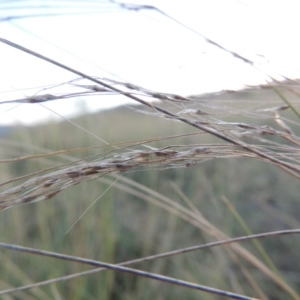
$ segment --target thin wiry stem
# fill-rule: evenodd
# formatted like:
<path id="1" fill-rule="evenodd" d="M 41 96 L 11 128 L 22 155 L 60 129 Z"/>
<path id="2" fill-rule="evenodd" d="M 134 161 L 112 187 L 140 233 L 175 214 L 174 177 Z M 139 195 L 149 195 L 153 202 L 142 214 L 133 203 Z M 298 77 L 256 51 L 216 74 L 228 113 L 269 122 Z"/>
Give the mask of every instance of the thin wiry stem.
<path id="1" fill-rule="evenodd" d="M 132 269 L 122 267 L 122 266 L 135 264 L 176 255 L 195 251 L 207 248 L 245 241 L 249 240 L 269 237 L 274 236 L 296 234 L 300 234 L 300 229 L 296 229 L 292 230 L 286 230 L 270 232 L 245 236 L 219 241 L 208 243 L 203 245 L 199 245 L 150 256 L 139 259 L 133 260 L 116 265 L 109 264 L 93 260 L 87 259 L 46 251 L 39 250 L 10 244 L 0 243 L 1 248 L 33 254 L 51 257 L 95 266 L 100 267 L 99 269 L 83 272 L 49 280 L 21 287 L 2 291 L 0 291 L 0 295 L 21 291 L 40 286 L 46 285 L 60 281 L 73 279 L 80 276 L 87 275 L 107 269 L 110 269 L 118 271 L 127 272 L 140 276 L 146 277 L 161 281 L 201 290 L 207 292 L 229 297 L 235 299 L 255 299 L 244 296 L 218 290 L 194 284 L 168 277 Z"/>
<path id="2" fill-rule="evenodd" d="M 117 271 L 128 273 L 147 278 L 153 279 L 158 281 L 165 282 L 172 284 L 202 291 L 226 297 L 234 299 L 247 300 L 258 300 L 251 297 L 240 295 L 226 291 L 220 290 L 205 286 L 181 280 L 157 274 L 142 271 L 117 265 L 86 259 L 76 257 L 52 252 L 23 247 L 15 245 L 0 243 L 0 247 L 5 248 L 11 250 L 15 250 L 25 252 L 32 254 L 36 254 L 55 258 L 65 260 L 82 263 L 94 266 L 101 267 L 112 270 Z M 4 293 L 8 293 L 8 290 L 0 292 L 0 295 Z"/>

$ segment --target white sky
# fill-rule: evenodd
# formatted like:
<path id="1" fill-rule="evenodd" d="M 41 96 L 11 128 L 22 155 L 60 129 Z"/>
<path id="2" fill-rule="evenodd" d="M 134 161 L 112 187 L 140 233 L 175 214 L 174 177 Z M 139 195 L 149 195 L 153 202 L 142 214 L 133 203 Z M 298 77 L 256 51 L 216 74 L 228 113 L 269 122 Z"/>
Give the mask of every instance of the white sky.
<path id="1" fill-rule="evenodd" d="M 223 0 L 143 1 L 132 0 L 131 3 L 152 5 L 200 34 L 193 32 L 156 11 L 150 10 L 128 11 L 111 2 L 105 0 L 91 1 L 40 1 L 0 1 L 0 36 L 93 76 L 104 77 L 130 82 L 152 90 L 187 95 L 211 92 L 226 89 L 239 89 L 248 84 L 256 84 L 265 83 L 268 78 L 265 74 L 281 79 L 281 75 L 292 78 L 300 78 L 300 44 L 297 39 L 300 26 L 299 10 L 300 1 Z M 35 94 L 41 88 L 28 90 L 30 88 L 62 83 L 78 77 L 68 72 L 4 44 L 0 43 L 0 101 L 18 99 Z M 29 124 L 48 120 L 55 115 L 38 104 L 21 104 L 1 104 L 0 109 L 0 125 L 19 123 Z M 80 106 L 78 100 L 66 99 L 43 104 L 67 118 L 77 112 Z M 127 99 L 113 96 L 99 96 L 84 98 L 87 108 L 91 111 L 116 104 Z M 202 35 L 254 62 L 257 68 L 253 68 L 224 51 L 206 42 Z M 24 18 L 6 18 L 12 16 L 32 16 Z M 52 93 L 50 89 L 39 94 Z"/>

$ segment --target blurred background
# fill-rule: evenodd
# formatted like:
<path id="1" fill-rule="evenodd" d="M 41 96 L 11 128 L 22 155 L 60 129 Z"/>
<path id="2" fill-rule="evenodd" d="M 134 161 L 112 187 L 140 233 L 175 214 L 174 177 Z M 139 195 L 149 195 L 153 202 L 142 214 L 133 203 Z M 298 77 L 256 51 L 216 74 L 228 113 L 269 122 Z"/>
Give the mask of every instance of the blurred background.
<path id="1" fill-rule="evenodd" d="M 0 1 L 0 27 L 1 37 L 115 86 L 136 85 L 135 95 L 180 115 L 190 109 L 201 109 L 208 115 L 206 120 L 231 125 L 245 123 L 261 128 L 265 126 L 299 136 L 299 116 L 291 109 L 280 111 L 280 116 L 289 126 L 289 130 L 281 128 L 274 107 L 299 107 L 299 44 L 296 38 L 299 25 L 296 1 L 190 1 Z M 299 180 L 274 164 L 229 152 L 198 159 L 193 167 L 166 165 L 137 168 L 121 174 L 112 174 L 67 188 L 50 200 L 10 208 L 0 213 L 0 241 L 113 263 L 118 263 L 138 258 L 230 237 L 277 230 L 299 228 Z M 187 146 L 224 147 L 227 143 L 187 125 L 158 116 L 119 93 L 104 91 L 87 93 L 86 85 L 91 83 L 74 74 L 21 51 L 4 43 L 0 43 L 0 130 L 1 154 L 0 193 L 23 183 L 30 178 L 61 169 L 66 164 L 89 161 L 94 154 L 105 160 L 116 156 L 115 148 L 121 143 L 126 143 L 134 150 L 156 149 Z M 299 237 L 290 235 L 241 244 L 242 251 L 225 246 L 143 263 L 132 267 L 262 299 L 300 299 L 300 276 Z M 150 299 L 220 299 L 224 298 L 129 275 L 109 271 L 22 292 L 3 295 L 3 299 Z M 2 250 L 1 255 L 0 287 L 3 290 L 91 269 L 82 265 Z M 249 137 L 244 131 L 240 139 L 253 145 L 278 145 L 274 151 L 293 146 L 291 157 L 298 161 L 299 146 L 283 137 Z M 192 101 L 188 106 L 161 100 L 142 90 L 179 95 Z M 17 158 L 61 151 L 65 153 L 40 158 L 13 160 Z M 54 100 L 31 104 L 29 99 L 51 94 Z M 78 153 L 66 151 L 86 148 Z M 266 274 L 264 266 L 270 270 L 271 275 Z"/>
<path id="2" fill-rule="evenodd" d="M 300 24 L 297 15 L 298 1 L 175 1 L 123 2 L 99 0 L 91 1 L 1 1 L 0 20 L 1 37 L 6 39 L 93 76 L 103 77 L 135 84 L 151 90 L 186 95 L 241 89 L 248 85 L 266 84 L 272 78 L 282 80 L 286 77 L 291 78 L 299 78 L 299 44 L 295 38 Z M 79 77 L 2 43 L 0 47 L 1 79 L 1 101 L 18 99 L 42 93 L 40 89 L 53 87 L 48 93 L 64 93 L 69 88 L 61 85 Z M 83 102 L 87 111 L 95 111 L 105 107 L 111 107 L 127 101 L 124 97 L 117 96 L 103 97 L 83 97 L 45 104 L 59 113 L 69 116 L 81 113 Z M 1 104 L 1 124 L 44 122 L 50 118 L 62 119 L 39 105 L 21 105 L 17 106 Z M 232 55 L 236 54 L 253 62 L 254 67 Z"/>

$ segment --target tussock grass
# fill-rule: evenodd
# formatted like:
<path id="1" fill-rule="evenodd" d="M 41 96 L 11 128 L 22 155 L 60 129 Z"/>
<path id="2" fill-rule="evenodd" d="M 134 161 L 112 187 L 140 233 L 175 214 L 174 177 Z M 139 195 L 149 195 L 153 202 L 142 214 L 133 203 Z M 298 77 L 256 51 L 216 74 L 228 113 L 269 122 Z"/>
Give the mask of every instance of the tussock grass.
<path id="1" fill-rule="evenodd" d="M 36 143 L 37 133 L 21 128 L 18 138 L 22 135 L 23 141 L 2 140 L 1 163 L 11 176 L 1 175 L 0 207 L 4 223 L 13 217 L 20 232 L 4 235 L 9 242 L 0 244 L 4 248 L 62 259 L 66 262 L 50 262 L 44 257 L 36 263 L 23 256 L 19 264 L 31 274 L 27 278 L 16 265 L 12 278 L 8 275 L 16 256 L 10 252 L 4 257 L 7 263 L 4 273 L 16 288 L 5 282 L 0 283 L 3 295 L 21 291 L 29 299 L 42 297 L 97 298 L 102 289 L 102 298 L 148 298 L 160 296 L 164 299 L 178 297 L 192 299 L 199 297 L 197 289 L 209 293 L 200 295 L 205 299 L 214 299 L 215 295 L 237 299 L 288 299 L 300 299 L 299 282 L 299 263 L 291 264 L 289 260 L 300 261 L 297 246 L 299 239 L 296 235 L 284 244 L 280 245 L 278 236 L 274 244 L 255 241 L 253 247 L 239 243 L 243 240 L 299 233 L 297 217 L 298 202 L 299 154 L 298 83 L 290 80 L 283 82 L 273 81 L 267 86 L 246 90 L 242 98 L 234 99 L 235 94 L 225 93 L 216 96 L 214 100 L 204 97 L 190 97 L 153 91 L 130 83 L 95 77 L 77 71 L 14 43 L 0 38 L 4 43 L 69 71 L 81 77 L 62 84 L 74 87 L 74 93 L 56 94 L 55 87 L 47 88 L 47 93 L 9 102 L 34 104 L 80 96 L 103 96 L 114 93 L 130 98 L 141 105 L 126 108 L 133 117 L 132 123 L 124 117 L 110 133 L 98 129 L 108 127 L 116 116 L 123 116 L 125 108 L 101 127 L 99 117 L 93 124 L 88 115 L 90 126 L 68 119 L 66 136 L 50 137 L 52 128 L 39 128 L 44 134 L 41 145 L 28 146 L 33 139 Z M 97 273 L 104 268 L 134 274 L 136 278 L 101 271 L 98 278 L 79 284 L 70 282 L 70 287 L 62 286 L 61 282 Z M 250 93 L 267 92 L 269 96 L 263 100 L 249 97 Z M 70 261 L 93 265 L 98 269 L 84 270 Z M 17 236 L 15 241 L 21 241 L 31 247 L 16 247 L 11 236 Z M 108 143 L 105 134 L 120 137 L 116 142 Z M 165 282 L 190 288 L 186 289 L 166 287 Z M 143 270 L 124 267 L 138 262 Z M 76 140 L 67 138 L 74 129 L 78 134 Z M 286 230 L 272 232 L 273 226 L 279 226 Z M 279 197 L 284 210 L 277 207 L 279 201 L 271 197 Z M 61 277 L 60 268 L 71 275 Z M 137 133 L 137 121 L 141 126 L 141 133 Z M 210 249 L 221 245 L 228 245 L 220 249 Z M 257 230 L 266 233 L 250 235 Z M 156 279 L 159 283 L 149 282 L 149 278 Z M 60 130 L 61 123 L 52 126 Z M 55 279 L 42 281 L 45 276 Z M 145 132 L 152 127 L 155 132 Z M 113 263 L 120 258 L 123 263 Z M 51 285 L 47 290 L 40 287 Z M 37 250 L 44 247 L 50 251 Z M 101 197 L 101 206 L 96 205 Z M 40 202 L 35 205 L 20 205 Z M 189 256 L 178 255 L 190 252 Z M 71 243 L 62 248 L 66 241 Z M 191 243 L 199 246 L 188 247 Z M 242 236 L 235 239 L 229 236 Z M 133 136 L 132 132 L 142 136 Z M 211 252 L 204 252 L 207 247 Z M 245 230 L 248 236 L 243 236 Z"/>

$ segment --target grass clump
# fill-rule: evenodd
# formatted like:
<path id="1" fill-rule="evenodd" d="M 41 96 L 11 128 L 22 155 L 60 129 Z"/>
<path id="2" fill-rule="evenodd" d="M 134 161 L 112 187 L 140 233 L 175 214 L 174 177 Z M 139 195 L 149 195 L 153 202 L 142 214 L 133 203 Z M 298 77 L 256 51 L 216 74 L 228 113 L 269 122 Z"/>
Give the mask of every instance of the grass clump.
<path id="1" fill-rule="evenodd" d="M 48 299 L 64 297 L 75 299 L 131 299 L 172 298 L 199 299 L 199 290 L 208 292 L 201 294 L 202 299 L 216 299 L 216 295 L 238 299 L 300 299 L 298 235 L 280 236 L 289 233 L 298 233 L 299 187 L 299 121 L 294 112 L 299 105 L 289 81 L 250 89 L 235 93 L 188 97 L 151 91 L 129 83 L 95 78 L 38 55 L 43 59 L 80 76 L 76 82 L 89 79 L 90 85 L 79 86 L 83 94 L 112 91 L 133 99 L 140 104 L 80 117 L 76 119 L 31 128 L 20 126 L 13 131 L 8 139 L 1 139 L 2 180 L 0 198 L 2 236 L 2 246 L 12 250 L 27 251 L 35 254 L 2 252 L 3 268 L 0 284 L 2 293 L 11 293 L 15 299 Z M 229 238 L 247 234 L 267 232 L 275 237 L 243 244 Z M 22 99 L 30 103 L 57 100 L 68 96 L 56 95 L 54 87 L 53 93 Z M 32 51 L 9 42 L 13 46 L 34 56 Z M 35 249 L 9 248 L 13 243 Z M 25 286 L 22 291 L 10 290 L 14 286 Z M 284 94 L 289 94 L 289 102 L 281 102 Z M 223 247 L 211 243 L 225 240 Z M 92 270 L 83 263 L 103 269 Z M 156 102 L 145 101 L 146 97 L 160 101 Z M 105 267 L 121 272 L 104 271 Z M 180 285 L 171 288 L 166 282 Z M 55 280 L 38 284 L 51 278 Z M 263 237 L 253 235 L 251 239 Z M 73 86 L 73 81 L 65 83 Z"/>

